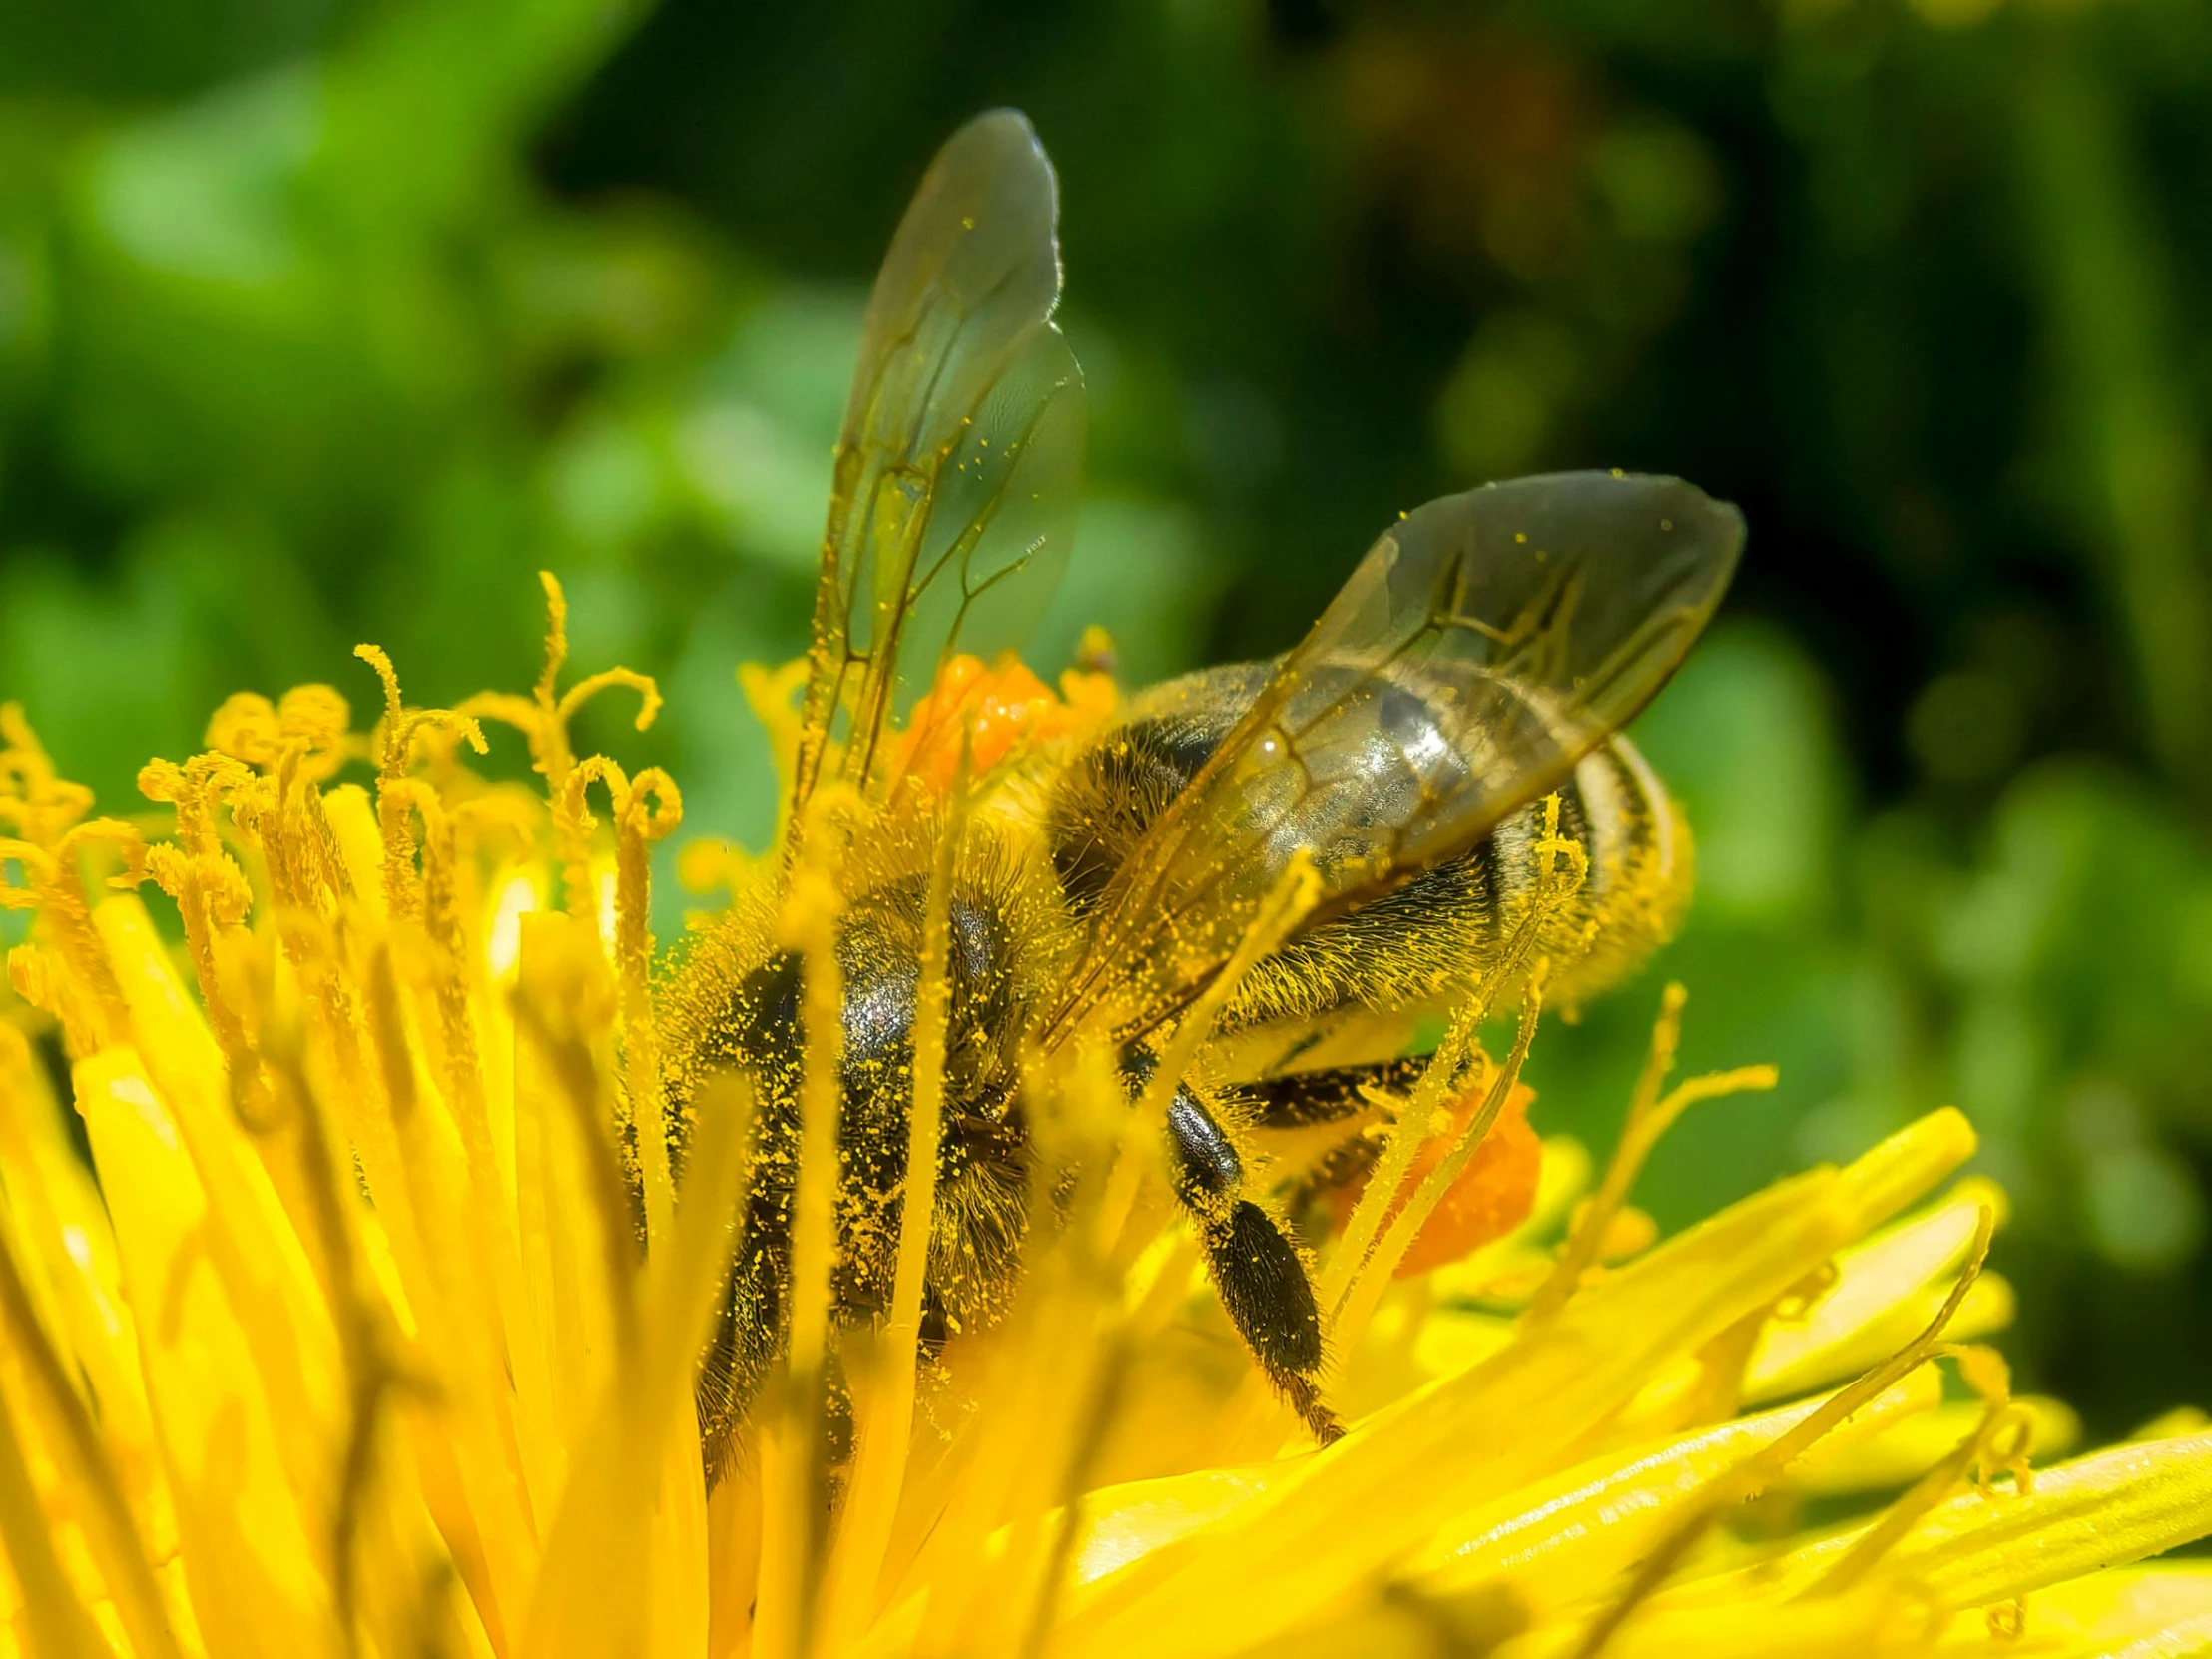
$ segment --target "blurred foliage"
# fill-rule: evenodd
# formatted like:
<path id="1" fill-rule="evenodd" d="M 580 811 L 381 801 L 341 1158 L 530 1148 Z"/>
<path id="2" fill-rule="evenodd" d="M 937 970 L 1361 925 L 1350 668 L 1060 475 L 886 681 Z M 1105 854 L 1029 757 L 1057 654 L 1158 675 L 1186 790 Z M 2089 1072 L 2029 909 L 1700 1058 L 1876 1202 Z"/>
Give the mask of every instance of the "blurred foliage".
<path id="1" fill-rule="evenodd" d="M 1692 987 L 1686 1064 L 1782 1063 L 1778 1095 L 1706 1108 L 1660 1150 L 1642 1197 L 1675 1224 L 1805 1158 L 1837 1155 L 1946 1099 L 1970 1110 L 2018 1207 L 2000 1265 L 2037 1285 L 2014 1353 L 2110 1431 L 2202 1390 L 2212 1348 L 2204 1198 L 2211 1162 L 2212 446 L 2212 12 L 2187 0 L 1578 0 L 1516 5 L 901 0 L 790 9 L 576 0 L 90 0 L 0 9 L 0 694 L 21 698 L 58 757 L 120 811 L 148 754 L 184 754 L 223 695 L 321 678 L 368 702 L 350 645 L 380 640 L 426 703 L 531 678 L 540 565 L 568 581 L 578 658 L 654 671 L 673 702 L 653 733 L 586 736 L 679 772 L 696 828 L 757 842 L 771 820 L 765 753 L 730 669 L 795 653 L 864 283 L 926 155 L 965 114 L 1004 101 L 1030 110 L 1062 170 L 1071 337 L 1094 386 L 1091 492 L 1076 567 L 1035 655 L 1057 662 L 1089 620 L 1115 632 L 1132 678 L 1287 645 L 1392 510 L 1484 477 L 1587 463 L 1679 472 L 1746 506 L 1755 541 L 1729 614 L 1639 732 L 1700 831 L 1702 894 L 1687 934 L 1648 977 L 1539 1043 L 1535 1071 L 1553 1121 L 1606 1140 L 1665 974 Z"/>

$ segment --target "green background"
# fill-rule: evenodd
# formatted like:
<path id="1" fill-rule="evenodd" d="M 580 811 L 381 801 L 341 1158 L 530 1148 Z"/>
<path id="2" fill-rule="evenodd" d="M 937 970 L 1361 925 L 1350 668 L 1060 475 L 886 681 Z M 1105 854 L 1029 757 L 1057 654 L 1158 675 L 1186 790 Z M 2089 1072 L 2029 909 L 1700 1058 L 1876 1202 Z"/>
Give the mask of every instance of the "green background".
<path id="1" fill-rule="evenodd" d="M 2203 832 L 2212 787 L 2212 10 L 2190 0 L 1555 0 L 1547 5 L 1335 7 L 1326 0 L 618 6 L 599 0 L 21 0 L 0 8 L 0 694 L 20 698 L 64 765 L 124 810 L 144 758 L 188 753 L 223 695 L 322 678 L 371 705 L 356 640 L 385 643 L 423 703 L 532 677 L 541 564 L 569 583 L 577 660 L 658 674 L 672 708 L 647 739 L 604 725 L 590 740 L 676 769 L 697 828 L 759 841 L 771 815 L 764 751 L 730 671 L 799 649 L 829 460 L 866 280 L 933 146 L 979 107 L 1023 105 L 1062 170 L 1069 333 L 1093 386 L 1093 462 L 1076 566 L 1037 655 L 1058 662 L 1086 620 L 1114 631 L 1132 677 L 1286 646 L 1394 511 L 1487 477 L 1592 463 L 1680 473 L 1745 506 L 1753 544 L 1722 622 L 1638 734 L 1686 799 L 1701 839 L 1702 891 L 1688 932 L 1652 973 L 1537 1045 L 1545 1119 L 1607 1141 L 1665 974 L 1690 983 L 1686 1064 L 1780 1063 L 1778 1093 L 1699 1109 L 1662 1147 L 1641 1194 L 1669 1225 L 1951 1100 L 1968 1109 L 2018 1207 L 1998 1259 L 2025 1292 L 2011 1353 L 2109 1433 L 2211 1390 L 2204 1183 L 2212 1165 L 2212 866 Z"/>

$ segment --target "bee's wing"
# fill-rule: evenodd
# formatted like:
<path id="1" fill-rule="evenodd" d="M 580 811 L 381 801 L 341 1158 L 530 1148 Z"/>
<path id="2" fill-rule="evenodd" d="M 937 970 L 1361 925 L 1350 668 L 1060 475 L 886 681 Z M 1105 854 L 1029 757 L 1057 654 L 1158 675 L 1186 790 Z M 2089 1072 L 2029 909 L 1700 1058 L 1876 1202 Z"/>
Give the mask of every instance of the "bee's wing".
<path id="1" fill-rule="evenodd" d="M 1676 479 L 1593 472 L 1527 478 L 1433 501 L 1385 531 L 1304 641 L 1283 660 L 1242 719 L 1150 828 L 1107 886 L 1085 956 L 1046 1033 L 1053 1042 L 1098 1019 L 1123 1038 L 1175 1013 L 1226 959 L 1297 849 L 1311 852 L 1322 884 L 1315 919 L 1351 908 L 1465 849 L 1509 813 L 1558 787 L 1582 757 L 1645 706 L 1681 660 L 1724 593 L 1744 537 L 1740 513 Z"/>
<path id="2" fill-rule="evenodd" d="M 938 152 L 897 230 L 874 286 L 836 457 L 814 612 L 812 670 L 806 693 L 793 804 L 794 816 L 826 773 L 866 788 L 883 767 L 877 743 L 895 708 L 925 686 L 956 646 L 984 650 L 1015 644 L 1048 601 L 1071 540 L 1086 421 L 1081 372 L 1051 316 L 1060 293 L 1055 175 L 1031 127 L 1019 112 L 999 109 L 968 122 Z"/>

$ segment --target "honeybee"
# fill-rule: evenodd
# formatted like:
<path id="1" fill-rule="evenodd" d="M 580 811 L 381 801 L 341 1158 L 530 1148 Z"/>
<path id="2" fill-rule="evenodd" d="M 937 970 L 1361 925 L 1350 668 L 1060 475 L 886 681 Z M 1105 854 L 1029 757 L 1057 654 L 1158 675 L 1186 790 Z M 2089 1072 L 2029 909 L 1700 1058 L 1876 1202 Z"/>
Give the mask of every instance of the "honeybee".
<path id="1" fill-rule="evenodd" d="M 668 988 L 661 1035 L 667 1093 L 680 1118 L 718 1071 L 742 1073 L 756 1096 L 756 1150 L 728 1298 L 699 1389 L 702 1437 L 719 1464 L 788 1337 L 806 1044 L 806 969 L 776 924 L 822 803 L 835 794 L 866 818 L 834 864 L 839 1074 L 832 1314 L 840 1326 L 876 1319 L 889 1304 L 915 1082 L 915 1033 L 933 869 L 943 853 L 949 1007 L 940 1133 L 923 1302 L 925 1343 L 990 1324 L 1012 1297 L 1039 1176 L 1024 1068 L 1084 1044 L 1112 1056 L 1130 1099 L 1164 1101 L 1165 1163 L 1230 1321 L 1276 1389 L 1324 1443 L 1342 1431 L 1321 1386 L 1326 1333 L 1306 1257 L 1253 1149 L 1267 1127 L 1353 1121 L 1418 1069 L 1403 1053 L 1412 1018 L 1465 1002 L 1533 904 L 1542 846 L 1579 846 L 1587 872 L 1574 899 L 1545 913 L 1571 997 L 1598 991 L 1668 934 L 1688 888 L 1689 842 L 1664 789 L 1619 729 L 1661 688 L 1720 601 L 1744 539 L 1740 514 L 1678 480 L 1591 471 L 1499 483 L 1431 502 L 1388 526 L 1303 641 L 1276 661 L 1205 670 L 1136 695 L 1102 721 L 1038 736 L 987 769 L 971 728 L 964 753 L 989 809 L 951 816 L 917 779 L 917 755 L 946 753 L 945 711 L 912 704 L 964 653 L 1015 638 L 1039 610 L 1067 553 L 1085 429 L 1083 377 L 1053 317 L 1060 290 L 1055 175 L 1025 118 L 999 110 L 968 123 L 939 152 L 896 233 L 872 294 L 835 465 L 777 873 L 699 936 Z M 1223 970 L 1287 892 L 1295 919 L 1229 981 Z M 1170 1080 L 1157 1071 L 1192 1020 L 1204 1064 Z"/>

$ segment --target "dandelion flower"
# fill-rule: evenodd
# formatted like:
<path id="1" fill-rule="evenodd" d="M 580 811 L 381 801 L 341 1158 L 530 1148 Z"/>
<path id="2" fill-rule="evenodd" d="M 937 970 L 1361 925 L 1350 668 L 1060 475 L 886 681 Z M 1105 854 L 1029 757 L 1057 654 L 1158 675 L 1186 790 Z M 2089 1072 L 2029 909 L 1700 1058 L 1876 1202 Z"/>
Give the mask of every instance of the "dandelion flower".
<path id="1" fill-rule="evenodd" d="M 2195 1427 L 2062 1460 L 2074 1423 L 2057 1402 L 2015 1396 L 1984 1335 L 2009 1315 L 2010 1293 L 1981 1263 L 2004 1200 L 1980 1180 L 1943 1187 L 1974 1150 L 1964 1119 L 1938 1111 L 1844 1167 L 1809 1170 L 1661 1242 L 1630 1204 L 1636 1162 L 1682 1108 L 1768 1079 L 1756 1071 L 1666 1085 L 1680 998 L 1669 1000 L 1618 1158 L 1591 1192 L 1587 1159 L 1558 1139 L 1489 1160 L 1481 1247 L 1407 1252 L 1438 1196 L 1419 1172 L 1373 1200 L 1364 1256 L 1324 1246 L 1349 1434 L 1323 1451 L 1248 1371 L 1144 1148 L 1066 1076 L 1062 1131 L 1086 1168 L 1036 1239 L 1007 1317 L 917 1364 L 911 1299 L 844 1340 L 849 1446 L 826 1454 L 821 1401 L 765 1392 L 752 1451 L 711 1484 L 692 1402 L 750 1159 L 743 1110 L 698 1114 L 674 1169 L 658 1057 L 647 854 L 681 823 L 675 783 L 569 748 L 576 707 L 611 689 L 659 704 L 652 681 L 619 669 L 564 686 L 558 588 L 554 631 L 535 692 L 419 711 L 379 652 L 383 712 L 365 738 L 328 687 L 227 703 L 201 756 L 144 770 L 164 830 L 97 816 L 9 709 L 0 764 L 0 899 L 28 915 L 0 1009 L 0 1649 L 46 1659 L 365 1655 L 580 1656 L 1447 1654 L 2176 1654 L 2212 1644 L 2212 1570 L 2136 1563 L 2212 1528 L 2212 1436 Z M 521 731 L 537 786 L 486 783 L 468 764 L 495 722 Z M 1518 1137 L 1525 1091 L 1487 1124 L 1445 1114 L 1430 1166 L 1501 1120 Z M 1072 707 L 1026 677 L 1009 707 L 1047 725 Z"/>

